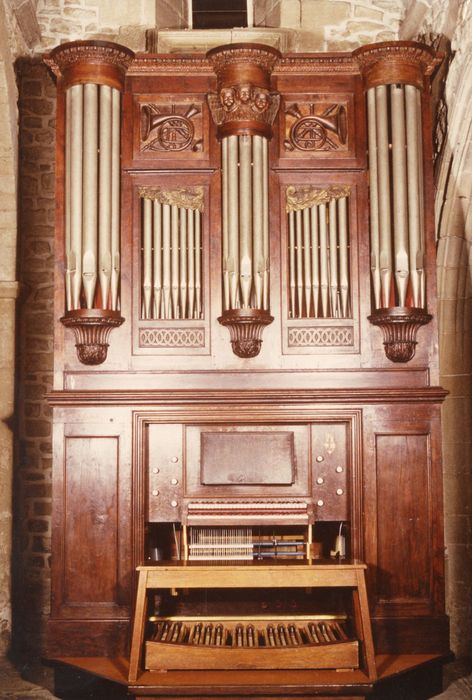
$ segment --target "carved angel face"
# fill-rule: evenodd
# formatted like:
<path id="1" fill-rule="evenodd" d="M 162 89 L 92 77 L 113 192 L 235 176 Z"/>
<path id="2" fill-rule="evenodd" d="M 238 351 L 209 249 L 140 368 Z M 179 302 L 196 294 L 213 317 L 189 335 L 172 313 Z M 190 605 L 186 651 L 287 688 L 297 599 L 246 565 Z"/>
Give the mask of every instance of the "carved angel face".
<path id="1" fill-rule="evenodd" d="M 259 91 L 255 93 L 254 101 L 254 105 L 258 112 L 264 112 L 268 108 L 269 104 L 269 97 L 267 93 L 263 91 Z"/>
<path id="2" fill-rule="evenodd" d="M 236 106 L 235 99 L 235 94 L 233 88 L 222 88 L 220 95 L 220 100 L 223 107 L 225 111 L 229 111 L 233 110 Z"/>
<path id="3" fill-rule="evenodd" d="M 243 85 L 239 87 L 238 92 L 238 97 L 241 103 L 243 104 L 247 104 L 251 100 L 252 94 L 252 89 L 250 85 Z"/>

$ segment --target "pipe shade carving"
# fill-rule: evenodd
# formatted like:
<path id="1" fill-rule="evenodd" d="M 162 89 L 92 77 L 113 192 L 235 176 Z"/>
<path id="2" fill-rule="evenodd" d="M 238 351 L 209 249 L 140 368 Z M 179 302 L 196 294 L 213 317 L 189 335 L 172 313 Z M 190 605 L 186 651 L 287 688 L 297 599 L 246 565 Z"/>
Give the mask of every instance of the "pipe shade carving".
<path id="1" fill-rule="evenodd" d="M 354 52 L 359 64 L 364 81 L 367 97 L 370 203 L 371 282 L 374 309 L 369 319 L 375 325 L 379 325 L 384 331 L 386 355 L 394 362 L 408 362 L 415 354 L 417 328 L 430 321 L 426 303 L 423 154 L 421 95 L 426 75 L 430 73 L 435 62 L 430 48 L 411 42 L 395 42 L 363 47 Z"/>
<path id="2" fill-rule="evenodd" d="M 75 42 L 58 47 L 51 53 L 50 65 L 63 79 L 65 90 L 65 167 L 64 217 L 65 245 L 65 315 L 61 320 L 65 326 L 74 329 L 79 360 L 86 364 L 99 364 L 106 359 L 109 331 L 125 321 L 120 314 L 120 150 L 121 94 L 126 70 L 133 58 L 133 53 L 124 47 L 106 42 Z"/>
<path id="3" fill-rule="evenodd" d="M 208 94 L 208 102 L 213 119 L 218 127 L 218 136 L 222 143 L 222 256 L 223 312 L 218 321 L 230 329 L 233 351 L 240 357 L 253 357 L 260 352 L 262 328 L 273 320 L 269 312 L 269 202 L 268 179 L 268 141 L 272 135 L 272 125 L 279 107 L 280 95 L 270 91 L 270 74 L 280 54 L 274 48 L 251 44 L 239 45 L 235 44 L 211 50 L 207 55 L 217 75 L 217 94 Z"/>

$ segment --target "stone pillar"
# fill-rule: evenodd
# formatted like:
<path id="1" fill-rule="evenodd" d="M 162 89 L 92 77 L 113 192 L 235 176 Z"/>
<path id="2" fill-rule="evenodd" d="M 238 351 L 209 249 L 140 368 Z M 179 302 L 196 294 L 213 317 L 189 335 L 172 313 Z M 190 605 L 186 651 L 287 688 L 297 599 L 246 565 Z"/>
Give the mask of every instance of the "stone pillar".
<path id="1" fill-rule="evenodd" d="M 15 301 L 17 294 L 16 269 L 16 176 L 17 150 L 16 125 L 16 106 L 17 96 L 10 49 L 2 10 L 0 14 L 0 112 L 2 116 L 2 128 L 0 132 L 0 328 L 0 531 L 0 656 L 4 656 L 10 646 L 11 628 L 11 568 L 12 511 L 13 434 L 15 337 Z"/>

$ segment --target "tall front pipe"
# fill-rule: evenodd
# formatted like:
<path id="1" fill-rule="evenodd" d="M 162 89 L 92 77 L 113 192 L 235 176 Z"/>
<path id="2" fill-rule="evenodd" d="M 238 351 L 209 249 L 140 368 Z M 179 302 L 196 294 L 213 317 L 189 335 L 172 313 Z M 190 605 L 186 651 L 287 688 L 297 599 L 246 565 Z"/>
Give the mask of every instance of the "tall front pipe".
<path id="1" fill-rule="evenodd" d="M 74 329 L 79 360 L 86 364 L 99 364 L 106 359 L 110 330 L 124 321 L 120 314 L 119 289 L 120 257 L 119 235 L 120 129 L 121 98 L 126 70 L 135 56 L 129 49 L 109 42 L 88 42 L 78 41 L 61 45 L 52 51 L 46 62 L 60 80 L 59 86 L 65 93 L 65 134 L 64 155 L 65 167 L 64 220 L 66 269 L 65 276 L 65 315 L 61 320 L 65 326 Z"/>
<path id="2" fill-rule="evenodd" d="M 217 93 L 208 95 L 208 101 L 213 118 L 218 127 L 218 137 L 222 143 L 222 259 L 223 310 L 219 322 L 229 328 L 233 350 L 240 357 L 253 357 L 260 352 L 262 329 L 273 320 L 269 312 L 269 203 L 268 180 L 268 141 L 272 135 L 272 124 L 278 109 L 280 96 L 270 91 L 270 75 L 280 54 L 276 49 L 256 44 L 235 44 L 214 49 L 207 54 L 217 76 Z"/>
<path id="3" fill-rule="evenodd" d="M 423 168 L 421 96 L 426 83 L 426 77 L 431 74 L 436 62 L 434 54 L 429 47 L 413 42 L 387 42 L 359 48 L 355 51 L 367 95 L 369 147 L 370 203 L 371 227 L 371 258 L 373 311 L 369 320 L 382 328 L 387 357 L 396 362 L 406 362 L 414 356 L 417 330 L 431 319 L 426 310 L 424 263 Z"/>

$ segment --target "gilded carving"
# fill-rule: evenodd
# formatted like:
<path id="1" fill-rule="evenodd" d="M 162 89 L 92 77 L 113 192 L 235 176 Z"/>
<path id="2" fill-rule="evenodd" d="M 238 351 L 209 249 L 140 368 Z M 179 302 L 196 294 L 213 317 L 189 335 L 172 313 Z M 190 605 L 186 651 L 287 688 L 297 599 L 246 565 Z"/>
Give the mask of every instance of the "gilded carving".
<path id="1" fill-rule="evenodd" d="M 349 196 L 350 192 L 350 186 L 345 186 L 333 185 L 327 188 L 321 189 L 315 188 L 311 186 L 299 186 L 289 185 L 286 191 L 286 208 L 287 212 L 306 209 L 306 208 L 328 203 L 334 199 L 338 199 Z"/>
<path id="2" fill-rule="evenodd" d="M 268 125 L 272 125 L 280 105 L 280 95 L 276 93 L 271 93 L 267 89 L 246 84 L 230 86 L 225 86 L 221 88 L 218 94 L 210 93 L 207 97 L 208 104 L 214 121 L 218 126 L 232 121 L 258 121 Z"/>
<path id="3" fill-rule="evenodd" d="M 288 106 L 285 112 L 287 137 L 284 142 L 285 149 L 291 151 L 295 150 L 308 151 L 320 151 L 337 150 L 340 146 L 346 144 L 347 131 L 346 108 L 340 104 L 330 104 L 321 113 L 317 113 L 315 104 L 311 103 L 300 106 L 295 103 Z M 335 139 L 330 136 L 334 135 Z"/>
<path id="4" fill-rule="evenodd" d="M 188 150 L 197 151 L 202 150 L 202 139 L 196 136 L 196 127 L 192 119 L 202 111 L 194 104 L 186 106 L 172 104 L 169 108 L 154 103 L 141 105 L 141 151 L 164 151 L 171 152 Z"/>
<path id="5" fill-rule="evenodd" d="M 204 191 L 203 187 L 196 187 L 188 188 L 180 187 L 173 190 L 164 190 L 160 187 L 146 186 L 140 186 L 138 190 L 140 197 L 143 198 L 156 200 L 160 203 L 183 208 L 197 210 L 203 213 L 204 207 Z"/>

